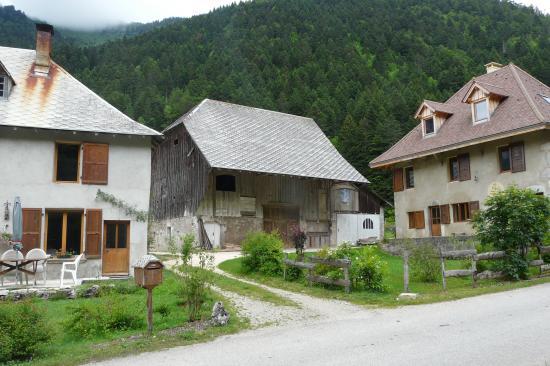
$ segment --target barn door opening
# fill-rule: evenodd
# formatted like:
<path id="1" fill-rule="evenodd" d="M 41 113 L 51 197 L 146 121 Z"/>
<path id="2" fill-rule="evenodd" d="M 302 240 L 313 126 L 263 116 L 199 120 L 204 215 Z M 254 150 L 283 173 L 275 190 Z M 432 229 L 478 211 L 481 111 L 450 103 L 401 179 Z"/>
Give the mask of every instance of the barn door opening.
<path id="1" fill-rule="evenodd" d="M 276 230 L 280 233 L 281 237 L 285 243 L 285 247 L 293 247 L 292 238 L 292 231 L 294 227 L 299 225 L 299 207 L 293 206 L 286 206 L 266 205 L 263 207 L 264 225 L 264 232 L 271 232 Z"/>
<path id="2" fill-rule="evenodd" d="M 431 235 L 434 236 L 441 236 L 441 211 L 440 206 L 432 206 L 430 207 L 429 208 L 430 215 L 431 231 Z"/>

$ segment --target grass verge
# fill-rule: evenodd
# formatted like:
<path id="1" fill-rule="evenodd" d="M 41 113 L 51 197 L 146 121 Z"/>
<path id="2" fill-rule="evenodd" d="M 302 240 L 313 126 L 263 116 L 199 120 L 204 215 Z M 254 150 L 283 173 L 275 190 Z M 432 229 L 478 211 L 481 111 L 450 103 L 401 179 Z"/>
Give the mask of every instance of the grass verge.
<path id="1" fill-rule="evenodd" d="M 423 283 L 411 279 L 410 290 L 421 295 L 415 300 L 397 301 L 397 297 L 403 290 L 403 266 L 401 258 L 378 250 L 380 257 L 388 263 L 388 273 L 385 279 L 388 290 L 382 293 L 363 291 L 353 291 L 349 294 L 345 293 L 342 287 L 332 288 L 320 285 L 308 286 L 304 278 L 294 281 L 286 281 L 280 276 L 266 276 L 256 273 L 244 273 L 241 266 L 241 258 L 232 259 L 221 263 L 218 267 L 222 270 L 235 276 L 254 281 L 273 287 L 323 298 L 336 299 L 347 301 L 357 304 L 371 306 L 392 307 L 404 305 L 422 304 L 453 300 L 474 296 L 526 287 L 543 283 L 550 282 L 550 277 L 542 278 L 534 278 L 530 280 L 514 282 L 491 280 L 478 281 L 478 287 L 472 288 L 471 278 L 447 278 L 447 291 L 443 291 L 441 283 Z M 462 261 L 446 261 L 447 269 L 457 269 L 463 267 Z"/>
<path id="2" fill-rule="evenodd" d="M 230 302 L 222 296 L 211 291 L 201 311 L 203 319 L 208 319 L 214 302 L 221 300 L 231 315 L 229 325 L 222 327 L 195 327 L 188 322 L 187 313 L 179 295 L 180 278 L 170 271 L 165 271 L 164 283 L 153 290 L 154 322 L 154 337 L 143 337 L 146 325 L 141 329 L 108 332 L 102 336 L 91 338 L 83 338 L 67 333 L 64 325 L 70 317 L 71 309 L 80 304 L 89 303 L 97 305 L 116 297 L 135 312 L 146 318 L 146 290 L 134 286 L 133 279 L 127 280 L 112 281 L 113 289 L 110 293 L 92 299 L 80 298 L 73 300 L 53 300 L 31 299 L 32 305 L 45 313 L 48 324 L 54 334 L 52 341 L 43 347 L 40 357 L 28 362 L 13 363 L 19 365 L 38 365 L 42 366 L 57 365 L 74 365 L 137 353 L 202 342 L 223 335 L 235 333 L 249 327 L 248 321 L 240 318 Z M 180 327 L 185 328 L 178 332 L 167 331 Z M 106 285 L 110 282 L 102 281 L 101 286 Z"/>

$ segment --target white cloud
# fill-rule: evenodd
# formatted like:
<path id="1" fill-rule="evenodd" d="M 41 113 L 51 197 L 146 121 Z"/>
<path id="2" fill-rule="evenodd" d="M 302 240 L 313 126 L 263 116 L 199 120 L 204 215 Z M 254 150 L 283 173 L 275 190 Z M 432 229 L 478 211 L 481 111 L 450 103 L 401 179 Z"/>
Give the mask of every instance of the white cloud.
<path id="1" fill-rule="evenodd" d="M 14 5 L 18 10 L 22 10 L 29 16 L 60 26 L 75 28 L 97 28 L 116 24 L 132 22 L 149 22 L 170 17 L 188 17 L 199 14 L 206 13 L 215 8 L 237 2 L 241 0 L 119 0 L 89 0 L 85 1 L 79 0 L 0 0 L 3 5 Z"/>
<path id="2" fill-rule="evenodd" d="M 28 16 L 49 22 L 55 25 L 76 28 L 98 28 L 121 23 L 136 22 L 149 22 L 170 17 L 187 17 L 208 12 L 215 8 L 242 0 L 85 0 L 0 0 L 3 5 L 13 5 L 18 9 L 24 11 Z M 545 13 L 550 15 L 550 0 L 516 0 L 518 3 L 535 6 Z"/>

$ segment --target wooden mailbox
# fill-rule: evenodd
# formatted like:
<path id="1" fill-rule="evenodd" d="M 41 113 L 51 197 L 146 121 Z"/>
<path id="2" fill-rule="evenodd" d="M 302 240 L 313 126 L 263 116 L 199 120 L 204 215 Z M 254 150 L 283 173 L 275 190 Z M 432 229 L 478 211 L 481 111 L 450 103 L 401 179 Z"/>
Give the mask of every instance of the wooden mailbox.
<path id="1" fill-rule="evenodd" d="M 145 255 L 138 260 L 134 266 L 134 276 L 136 284 L 144 288 L 152 288 L 157 286 L 162 283 L 163 277 L 163 270 L 164 266 L 159 259 L 152 255 Z"/>
<path id="2" fill-rule="evenodd" d="M 153 328 L 153 316 L 152 293 L 153 288 L 161 284 L 163 279 L 163 270 L 164 266 L 159 259 L 152 255 L 145 255 L 138 260 L 133 267 L 134 267 L 134 276 L 136 284 L 139 286 L 147 289 L 147 310 L 148 334 L 151 335 Z"/>

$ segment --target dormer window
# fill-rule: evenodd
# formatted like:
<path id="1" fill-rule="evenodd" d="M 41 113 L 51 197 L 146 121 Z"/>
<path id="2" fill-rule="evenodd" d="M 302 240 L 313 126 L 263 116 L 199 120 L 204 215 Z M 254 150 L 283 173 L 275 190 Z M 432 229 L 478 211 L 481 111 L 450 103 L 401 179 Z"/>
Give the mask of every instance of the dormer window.
<path id="1" fill-rule="evenodd" d="M 435 133 L 435 125 L 433 116 L 428 118 L 423 120 L 424 124 L 424 135 L 431 135 Z"/>
<path id="2" fill-rule="evenodd" d="M 487 99 L 483 99 L 474 103 L 473 102 L 474 123 L 479 123 L 487 121 L 489 118 L 489 112 L 488 101 Z"/>

